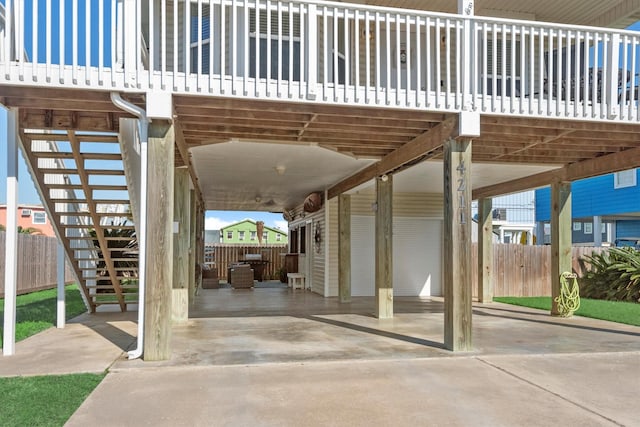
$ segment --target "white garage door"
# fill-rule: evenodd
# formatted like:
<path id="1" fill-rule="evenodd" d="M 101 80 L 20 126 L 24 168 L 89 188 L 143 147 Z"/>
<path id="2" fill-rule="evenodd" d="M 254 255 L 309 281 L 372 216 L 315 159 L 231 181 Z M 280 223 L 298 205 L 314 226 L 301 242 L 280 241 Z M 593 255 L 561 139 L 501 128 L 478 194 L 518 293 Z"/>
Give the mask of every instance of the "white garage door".
<path id="1" fill-rule="evenodd" d="M 394 296 L 442 296 L 441 277 L 442 253 L 442 221 L 430 219 L 412 218 L 394 218 L 393 229 L 393 278 Z M 352 216 L 352 296 L 375 296 L 375 254 L 374 217 L 368 216 Z"/>

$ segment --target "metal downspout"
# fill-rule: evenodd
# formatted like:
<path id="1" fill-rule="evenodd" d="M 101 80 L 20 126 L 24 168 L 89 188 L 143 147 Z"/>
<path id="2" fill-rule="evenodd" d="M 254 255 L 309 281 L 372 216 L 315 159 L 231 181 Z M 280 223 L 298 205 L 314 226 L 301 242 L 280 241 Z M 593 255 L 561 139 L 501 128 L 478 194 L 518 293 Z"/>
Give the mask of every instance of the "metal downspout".
<path id="1" fill-rule="evenodd" d="M 138 328 L 137 345 L 136 349 L 128 352 L 128 359 L 135 359 L 141 357 L 143 352 L 144 336 L 145 295 L 146 273 L 146 239 L 147 217 L 147 157 L 148 125 L 150 121 L 147 117 L 145 110 L 131 103 L 126 101 L 116 92 L 111 92 L 110 95 L 112 102 L 121 109 L 139 118 L 140 150 L 141 171 L 140 182 L 140 206 L 139 231 L 140 235 L 138 240 L 139 250 L 139 293 L 138 316 Z"/>

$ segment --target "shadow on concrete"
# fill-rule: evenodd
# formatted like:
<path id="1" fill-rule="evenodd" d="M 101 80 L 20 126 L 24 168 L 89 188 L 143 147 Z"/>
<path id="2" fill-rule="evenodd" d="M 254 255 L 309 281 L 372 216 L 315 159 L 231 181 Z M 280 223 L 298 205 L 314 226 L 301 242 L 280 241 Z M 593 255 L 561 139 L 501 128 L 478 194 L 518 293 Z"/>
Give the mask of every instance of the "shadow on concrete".
<path id="1" fill-rule="evenodd" d="M 626 335 L 636 337 L 640 337 L 640 333 L 637 333 L 629 331 L 624 331 L 613 329 L 603 328 L 584 325 L 580 325 L 533 319 L 522 317 L 494 314 L 489 313 L 473 309 L 473 315 L 484 316 L 521 321 L 529 322 L 554 326 L 599 332 L 609 333 L 621 335 Z M 491 308 L 491 310 L 508 311 L 525 315 L 526 316 L 531 314 L 539 316 L 542 315 L 549 317 L 551 316 L 548 314 L 523 312 L 519 312 L 514 310 Z M 591 319 L 597 321 L 604 321 L 600 319 Z M 558 317 L 555 319 L 563 319 Z"/>
<path id="2" fill-rule="evenodd" d="M 440 349 L 444 349 L 444 344 L 438 342 L 396 333 L 353 324 L 345 322 L 311 315 L 312 316 L 304 316 L 303 318 L 310 320 L 348 329 L 359 332 L 371 334 L 383 337 L 402 341 L 414 344 Z"/>

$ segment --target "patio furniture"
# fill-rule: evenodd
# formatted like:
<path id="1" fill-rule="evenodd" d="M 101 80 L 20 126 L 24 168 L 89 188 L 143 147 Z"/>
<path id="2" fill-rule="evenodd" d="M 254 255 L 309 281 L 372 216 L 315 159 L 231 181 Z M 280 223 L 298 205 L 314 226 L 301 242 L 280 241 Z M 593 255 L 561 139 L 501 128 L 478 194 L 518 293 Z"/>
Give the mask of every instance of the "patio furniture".
<path id="1" fill-rule="evenodd" d="M 292 290 L 299 289 L 305 290 L 305 275 L 301 273 L 289 273 L 287 274 L 288 282 L 288 287 L 292 287 Z"/>
<path id="2" fill-rule="evenodd" d="M 241 264 L 233 266 L 230 270 L 229 277 L 229 282 L 234 289 L 245 288 L 252 288 L 254 285 L 254 270 L 247 264 Z"/>
<path id="3" fill-rule="evenodd" d="M 205 264 L 202 267 L 202 289 L 219 289 L 219 281 L 217 269 L 215 266 L 212 266 Z"/>
<path id="4" fill-rule="evenodd" d="M 262 254 L 245 254 L 244 259 L 239 261 L 244 264 L 249 264 L 254 271 L 254 280 L 260 281 L 260 282 L 264 281 L 264 271 L 269 261 L 262 260 Z"/>

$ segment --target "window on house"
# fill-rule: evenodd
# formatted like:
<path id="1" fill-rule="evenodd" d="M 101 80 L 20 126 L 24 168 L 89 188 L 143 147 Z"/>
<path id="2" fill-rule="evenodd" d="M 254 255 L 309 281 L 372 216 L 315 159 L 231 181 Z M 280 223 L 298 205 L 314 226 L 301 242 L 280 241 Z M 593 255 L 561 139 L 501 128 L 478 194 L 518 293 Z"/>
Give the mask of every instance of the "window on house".
<path id="1" fill-rule="evenodd" d="M 256 231 L 250 231 L 250 239 L 251 241 L 255 241 L 257 237 L 257 235 Z"/>
<path id="2" fill-rule="evenodd" d="M 226 239 L 228 240 L 232 240 L 233 238 L 233 231 L 227 231 L 226 234 Z"/>
<path id="3" fill-rule="evenodd" d="M 32 221 L 33 224 L 46 224 L 46 213 L 44 212 L 33 212 Z"/>
<path id="4" fill-rule="evenodd" d="M 299 253 L 304 254 L 306 253 L 306 226 L 302 226 L 301 228 L 300 226 L 300 249 Z"/>
<path id="5" fill-rule="evenodd" d="M 266 243 L 268 239 L 268 232 L 264 232 L 263 235 L 263 242 L 265 242 Z"/>
<path id="6" fill-rule="evenodd" d="M 291 230 L 290 233 L 290 238 L 289 242 L 290 246 L 290 253 L 297 253 L 298 251 L 298 231 L 297 229 L 295 230 Z"/>
<path id="7" fill-rule="evenodd" d="M 22 209 L 21 216 L 24 217 L 28 217 L 32 215 L 32 210 L 30 209 Z"/>
<path id="8" fill-rule="evenodd" d="M 630 170 L 622 171 L 614 174 L 614 189 L 616 189 L 636 186 L 637 182 L 636 175 L 636 169 L 632 169 Z"/>
<path id="9" fill-rule="evenodd" d="M 279 77 L 278 73 L 280 69 L 282 79 L 287 81 L 290 77 L 294 81 L 300 81 L 300 14 L 290 14 L 285 11 L 281 12 L 281 23 L 277 11 L 271 11 L 268 24 L 266 11 L 258 11 L 259 19 L 256 19 L 256 10 L 250 10 L 249 67 L 249 77 L 256 78 L 256 65 L 259 65 L 259 78 L 267 78 L 268 66 L 270 73 L 270 78 L 275 79 Z M 268 52 L 269 48 L 271 57 L 270 64 L 268 64 Z M 256 64 L 256 57 L 259 57 L 259 64 Z"/>
<path id="10" fill-rule="evenodd" d="M 592 234 L 593 232 L 593 224 L 591 223 L 584 223 L 584 234 Z"/>
<path id="11" fill-rule="evenodd" d="M 278 242 L 282 240 L 282 235 L 278 233 L 276 233 L 276 241 L 278 241 Z"/>
<path id="12" fill-rule="evenodd" d="M 239 241 L 244 241 L 245 237 L 245 231 L 239 231 L 238 233 L 239 237 Z"/>
<path id="13" fill-rule="evenodd" d="M 200 72 L 206 74 L 210 74 L 210 48 L 211 44 L 210 33 L 210 19 L 209 6 L 203 4 L 202 16 L 199 20 L 197 8 L 192 7 L 192 12 L 190 28 L 191 32 L 190 37 L 190 64 L 192 73 Z M 199 61 L 200 55 L 201 51 L 201 61 Z M 200 21 L 202 24 L 200 30 Z"/>
<path id="14" fill-rule="evenodd" d="M 512 48 L 512 43 L 510 39 L 504 40 L 500 38 L 490 38 L 486 40 L 486 90 L 488 95 L 493 95 L 493 84 L 495 79 L 495 85 L 496 95 L 502 96 L 502 80 L 506 78 L 506 96 L 511 96 L 511 85 L 512 79 L 515 80 L 515 96 L 519 96 L 521 88 L 521 55 L 520 53 L 521 45 L 520 41 L 516 41 L 515 46 L 515 52 Z M 526 54 L 524 58 L 529 58 Z"/>

